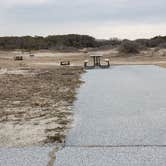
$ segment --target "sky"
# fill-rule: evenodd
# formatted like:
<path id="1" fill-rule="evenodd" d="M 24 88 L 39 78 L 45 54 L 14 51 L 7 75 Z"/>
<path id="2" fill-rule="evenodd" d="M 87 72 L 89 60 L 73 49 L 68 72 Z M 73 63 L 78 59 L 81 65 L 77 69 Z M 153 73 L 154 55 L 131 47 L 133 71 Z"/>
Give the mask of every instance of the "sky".
<path id="1" fill-rule="evenodd" d="M 166 35 L 166 0 L 0 0 L 0 36 L 13 36 L 38 35 L 45 36 L 50 35 L 73 34 L 82 34 L 91 35 L 98 39 L 107 39 L 116 37 L 122 39 L 150 38 L 159 35 Z"/>

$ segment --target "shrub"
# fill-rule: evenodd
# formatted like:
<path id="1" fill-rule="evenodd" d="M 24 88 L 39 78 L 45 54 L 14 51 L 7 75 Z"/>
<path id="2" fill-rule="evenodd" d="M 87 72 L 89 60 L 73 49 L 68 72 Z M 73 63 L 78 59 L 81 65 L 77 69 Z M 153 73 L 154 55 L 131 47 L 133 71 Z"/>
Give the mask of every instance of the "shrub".
<path id="1" fill-rule="evenodd" d="M 130 41 L 123 41 L 119 48 L 119 52 L 124 53 L 135 53 L 135 54 L 139 53 L 139 48 L 140 48 L 138 43 Z"/>
<path id="2" fill-rule="evenodd" d="M 165 43 L 162 43 L 157 47 L 162 48 L 166 48 L 166 41 Z"/>
<path id="3" fill-rule="evenodd" d="M 157 47 L 161 44 L 165 43 L 166 41 L 166 36 L 157 36 L 149 40 L 149 47 Z"/>

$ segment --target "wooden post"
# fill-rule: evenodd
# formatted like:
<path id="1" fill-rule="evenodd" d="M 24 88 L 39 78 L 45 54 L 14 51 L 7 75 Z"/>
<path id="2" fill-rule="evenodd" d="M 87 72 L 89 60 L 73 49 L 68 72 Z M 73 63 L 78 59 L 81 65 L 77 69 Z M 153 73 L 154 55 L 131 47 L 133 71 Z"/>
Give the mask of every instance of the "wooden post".
<path id="1" fill-rule="evenodd" d="M 100 57 L 98 57 L 98 66 L 101 66 L 100 61 Z"/>
<path id="2" fill-rule="evenodd" d="M 105 63 L 106 62 L 108 67 L 110 67 L 110 60 L 109 59 L 105 59 Z"/>
<path id="3" fill-rule="evenodd" d="M 88 62 L 88 60 L 85 60 L 84 62 L 84 66 L 86 69 Z"/>
<path id="4" fill-rule="evenodd" d="M 102 55 L 92 55 L 91 58 L 93 59 L 93 63 L 94 67 L 98 66 L 99 68 L 101 65 L 100 59 Z"/>
<path id="5" fill-rule="evenodd" d="M 94 57 L 93 56 L 94 66 L 96 66 L 96 58 Z"/>

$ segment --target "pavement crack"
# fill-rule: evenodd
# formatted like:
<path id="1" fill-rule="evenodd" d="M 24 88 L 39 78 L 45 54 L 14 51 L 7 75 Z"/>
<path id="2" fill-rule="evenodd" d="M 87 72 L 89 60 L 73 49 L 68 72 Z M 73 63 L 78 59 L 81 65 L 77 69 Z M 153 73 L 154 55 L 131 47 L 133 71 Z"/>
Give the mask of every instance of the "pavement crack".
<path id="1" fill-rule="evenodd" d="M 67 145 L 64 147 L 71 147 L 75 148 L 73 147 L 78 148 L 123 148 L 138 147 L 166 147 L 166 145 L 145 145 L 141 144 L 143 145 L 139 144 L 141 145 Z"/>
<path id="2" fill-rule="evenodd" d="M 47 165 L 48 166 L 54 166 L 54 165 L 56 158 L 56 152 L 59 151 L 59 147 L 56 147 L 52 149 L 53 150 L 49 152 L 49 155 L 50 159 Z"/>

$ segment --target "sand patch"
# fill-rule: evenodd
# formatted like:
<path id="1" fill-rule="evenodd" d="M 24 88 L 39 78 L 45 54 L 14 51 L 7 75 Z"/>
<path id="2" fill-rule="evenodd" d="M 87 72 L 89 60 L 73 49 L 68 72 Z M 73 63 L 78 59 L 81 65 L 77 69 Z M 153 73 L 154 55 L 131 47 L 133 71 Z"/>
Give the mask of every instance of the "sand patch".
<path id="1" fill-rule="evenodd" d="M 43 69 L 36 69 L 22 70 L 18 69 L 10 70 L 7 69 L 1 70 L 2 74 L 0 74 L 0 146 L 3 147 L 24 146 L 37 145 L 41 145 L 49 143 L 62 143 L 64 139 L 72 121 L 72 112 L 70 108 L 75 98 L 76 88 L 80 85 L 81 81 L 79 79 L 82 69 L 74 67 L 63 67 L 65 68 Z"/>

